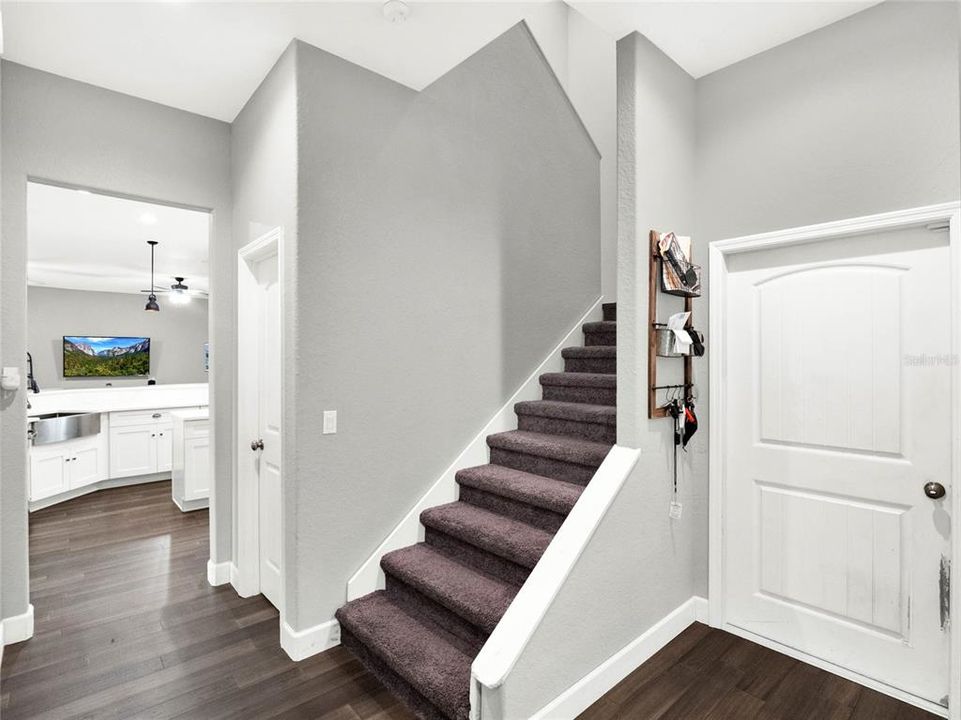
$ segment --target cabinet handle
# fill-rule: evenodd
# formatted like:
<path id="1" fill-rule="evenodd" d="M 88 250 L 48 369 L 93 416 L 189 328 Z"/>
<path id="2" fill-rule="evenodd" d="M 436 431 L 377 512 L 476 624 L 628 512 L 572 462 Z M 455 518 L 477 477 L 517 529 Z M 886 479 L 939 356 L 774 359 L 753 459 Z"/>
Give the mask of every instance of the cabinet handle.
<path id="1" fill-rule="evenodd" d="M 151 437 L 156 437 L 156 434 L 152 434 Z"/>
<path id="2" fill-rule="evenodd" d="M 157 419 L 163 416 L 162 415 L 161 413 L 153 413 L 152 416 L 152 418 Z"/>

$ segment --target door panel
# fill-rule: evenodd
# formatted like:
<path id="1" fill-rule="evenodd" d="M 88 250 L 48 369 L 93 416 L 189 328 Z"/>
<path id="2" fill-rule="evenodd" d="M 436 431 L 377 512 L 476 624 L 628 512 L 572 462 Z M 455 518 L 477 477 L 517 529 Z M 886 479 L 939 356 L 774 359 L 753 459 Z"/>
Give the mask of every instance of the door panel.
<path id="1" fill-rule="evenodd" d="M 95 439 L 85 446 L 78 444 L 72 452 L 69 475 L 69 483 L 71 489 L 82 487 L 104 479 L 106 475 L 102 466 L 104 461 L 101 451 L 99 440 Z"/>
<path id="2" fill-rule="evenodd" d="M 171 424 L 158 426 L 155 431 L 157 464 L 156 468 L 156 472 L 171 472 L 173 464 L 173 444 L 172 440 L 173 432 L 173 426 Z"/>
<path id="3" fill-rule="evenodd" d="M 259 470 L 260 570 L 262 592 L 275 606 L 280 607 L 282 584 L 282 539 L 281 404 L 281 369 L 280 365 L 281 327 L 281 296 L 280 292 L 278 258 L 274 255 L 258 263 L 257 274 L 260 292 L 259 394 L 260 437 L 264 444 L 260 459 Z"/>
<path id="4" fill-rule="evenodd" d="M 947 658 L 948 635 L 940 625 L 939 569 L 942 557 L 950 555 L 948 504 L 928 499 L 921 488 L 932 479 L 949 486 L 951 469 L 950 364 L 937 359 L 950 356 L 948 235 L 921 228 L 760 252 L 733 258 L 728 267 L 726 359 L 728 410 L 725 463 L 725 618 L 730 624 L 938 704 L 948 693 Z"/>

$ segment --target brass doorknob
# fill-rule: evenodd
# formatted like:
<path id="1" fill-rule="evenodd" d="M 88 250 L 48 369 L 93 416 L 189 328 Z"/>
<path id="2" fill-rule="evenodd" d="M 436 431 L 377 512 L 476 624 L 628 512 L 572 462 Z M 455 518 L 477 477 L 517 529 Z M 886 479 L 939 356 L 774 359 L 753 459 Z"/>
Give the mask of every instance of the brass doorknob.
<path id="1" fill-rule="evenodd" d="M 924 492 L 927 497 L 931 499 L 940 499 L 944 497 L 946 493 L 945 487 L 940 483 L 931 481 L 925 484 L 924 487 Z"/>
<path id="2" fill-rule="evenodd" d="M 262 439 L 258 439 L 251 442 L 251 449 L 256 452 L 256 451 L 264 449 L 264 443 Z"/>

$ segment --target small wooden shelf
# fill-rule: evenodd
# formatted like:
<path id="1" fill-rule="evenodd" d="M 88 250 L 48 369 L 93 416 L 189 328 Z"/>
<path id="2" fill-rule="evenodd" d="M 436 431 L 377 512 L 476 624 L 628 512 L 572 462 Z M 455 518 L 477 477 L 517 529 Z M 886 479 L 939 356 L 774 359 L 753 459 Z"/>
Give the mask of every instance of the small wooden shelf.
<path id="1" fill-rule="evenodd" d="M 649 419 L 669 417 L 668 412 L 658 404 L 657 397 L 658 389 L 679 388 L 689 388 L 693 386 L 693 357 L 689 355 L 683 357 L 684 369 L 684 384 L 659 386 L 657 378 L 656 330 L 658 326 L 657 311 L 657 302 L 660 287 L 659 274 L 661 260 L 658 250 L 659 231 L 651 230 L 649 236 L 649 288 L 648 319 L 648 415 Z M 684 312 L 692 312 L 685 327 L 692 327 L 693 317 L 693 297 L 684 297 Z"/>

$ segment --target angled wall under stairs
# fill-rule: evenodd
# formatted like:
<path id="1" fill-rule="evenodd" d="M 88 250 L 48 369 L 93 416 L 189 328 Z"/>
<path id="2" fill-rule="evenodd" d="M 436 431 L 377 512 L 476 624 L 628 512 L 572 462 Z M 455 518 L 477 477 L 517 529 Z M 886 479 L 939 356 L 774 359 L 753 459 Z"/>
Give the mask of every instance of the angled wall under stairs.
<path id="1" fill-rule="evenodd" d="M 426 720 L 468 720 L 471 664 L 614 443 L 616 434 L 616 307 L 604 305 L 604 321 L 584 324 L 584 346 L 564 349 L 565 372 L 542 375 L 543 400 L 517 403 L 518 430 L 488 436 L 491 463 L 458 471 L 459 500 L 421 513 L 426 541 L 384 555 L 381 564 L 386 576 L 386 589 L 358 598 L 336 611 L 343 643 L 417 715 Z"/>

